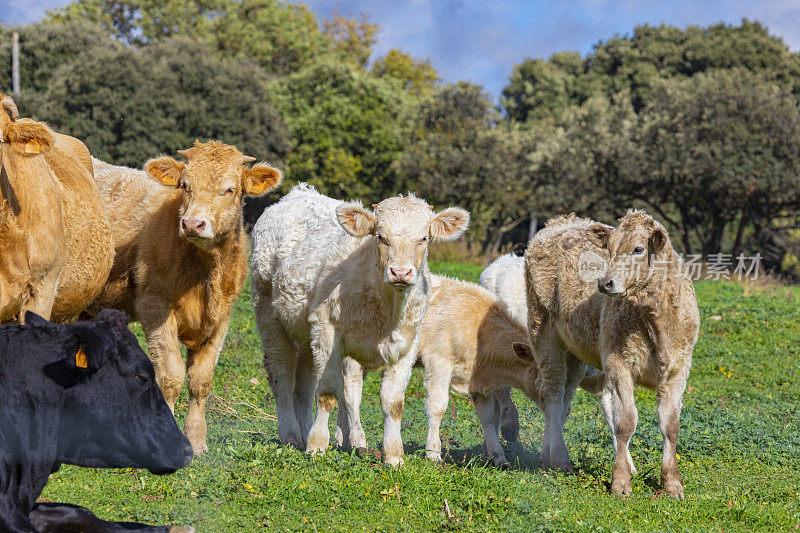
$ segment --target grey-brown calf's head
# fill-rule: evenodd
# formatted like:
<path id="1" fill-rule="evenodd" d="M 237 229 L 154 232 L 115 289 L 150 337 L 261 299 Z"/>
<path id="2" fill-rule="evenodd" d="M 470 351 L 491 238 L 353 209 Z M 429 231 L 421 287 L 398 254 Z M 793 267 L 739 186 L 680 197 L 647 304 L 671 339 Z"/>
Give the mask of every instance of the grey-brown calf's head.
<path id="1" fill-rule="evenodd" d="M 631 291 L 646 285 L 672 253 L 671 243 L 664 227 L 643 211 L 631 211 L 619 220 L 619 225 L 608 235 L 607 244 L 609 255 L 609 264 L 605 275 L 598 280 L 598 291 L 611 296 L 625 296 Z"/>
<path id="2" fill-rule="evenodd" d="M 235 147 L 215 141 L 204 143 L 197 141 L 191 148 L 177 152 L 186 159 L 186 163 L 177 161 L 171 157 L 164 156 L 148 161 L 145 165 L 145 171 L 152 177 L 163 184 L 181 189 L 182 195 L 178 233 L 201 248 L 207 249 L 239 227 L 244 196 L 260 196 L 279 184 L 282 178 L 280 171 L 264 163 L 246 167 L 256 159 L 244 155 Z"/>
<path id="3" fill-rule="evenodd" d="M 451 207 L 435 214 L 425 201 L 410 194 L 406 196 L 389 197 L 378 204 L 373 205 L 374 213 L 364 208 L 360 203 L 354 202 L 344 204 L 337 208 L 337 215 L 339 222 L 348 234 L 357 237 L 374 236 L 378 267 L 383 273 L 383 281 L 400 289 L 416 284 L 427 261 L 429 240 L 449 241 L 457 238 L 463 234 L 469 223 L 469 213 L 461 208 Z"/>
<path id="4" fill-rule="evenodd" d="M 541 408 L 543 408 L 540 391 L 537 382 L 539 373 L 537 365 L 533 354 L 530 345 L 527 343 L 514 342 L 512 346 L 514 353 L 519 360 L 523 363 L 526 375 L 524 379 L 525 387 L 523 392 L 537 404 Z"/>

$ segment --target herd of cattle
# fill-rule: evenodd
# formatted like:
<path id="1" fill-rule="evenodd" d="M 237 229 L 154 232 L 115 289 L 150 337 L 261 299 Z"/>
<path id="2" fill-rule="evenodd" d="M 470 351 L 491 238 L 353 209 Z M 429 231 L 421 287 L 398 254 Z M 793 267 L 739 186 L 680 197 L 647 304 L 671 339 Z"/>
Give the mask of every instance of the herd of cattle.
<path id="1" fill-rule="evenodd" d="M 405 391 L 413 366 L 423 365 L 428 421 L 427 458 L 441 461 L 439 428 L 452 389 L 471 396 L 484 432 L 484 452 L 497 467 L 507 464 L 498 436 L 516 440 L 519 420 L 508 389 L 517 387 L 543 410 L 546 424 L 540 457 L 545 468 L 572 471 L 562 430 L 578 385 L 599 396 L 616 448 L 611 492 L 630 495 L 634 466 L 627 446 L 638 422 L 633 392 L 636 384 L 656 390 L 663 443 L 662 482 L 667 494 L 684 497 L 676 453 L 681 403 L 699 327 L 699 315 L 693 288 L 663 226 L 641 211 L 630 211 L 615 228 L 571 215 L 554 218 L 530 240 L 524 257 L 502 256 L 483 272 L 480 285 L 431 274 L 427 265 L 429 242 L 457 239 L 468 227 L 469 213 L 453 207 L 437 212 L 415 195 L 391 197 L 367 209 L 360 203 L 334 200 L 301 183 L 263 213 L 252 231 L 251 269 L 253 301 L 269 382 L 277 407 L 279 439 L 312 453 L 323 453 L 330 444 L 329 416 L 338 401 L 335 442 L 346 449 L 367 448 L 359 412 L 364 372 L 381 371 L 380 401 L 384 420 L 383 459 L 396 467 L 403 463 L 401 428 Z M 143 171 L 111 165 L 91 157 L 84 143 L 28 119 L 19 119 L 12 99 L 0 96 L 0 324 L 0 380 L 5 394 L 0 402 L 0 529 L 11 531 L 119 530 L 167 531 L 171 528 L 107 522 L 74 505 L 35 503 L 50 474 L 63 463 L 94 467 L 143 467 L 157 473 L 173 472 L 207 450 L 205 407 L 233 304 L 245 282 L 247 243 L 242 221 L 242 197 L 263 194 L 281 182 L 281 172 L 220 142 L 199 143 L 179 153 L 185 162 L 164 156 L 146 162 Z M 173 419 L 174 404 L 186 380 L 190 395 L 183 435 Z M 587 256 L 603 258 L 604 272 L 588 279 L 581 268 Z M 142 322 L 149 359 L 127 327 L 128 319 Z M 185 363 L 180 355 L 180 342 L 188 349 Z"/>

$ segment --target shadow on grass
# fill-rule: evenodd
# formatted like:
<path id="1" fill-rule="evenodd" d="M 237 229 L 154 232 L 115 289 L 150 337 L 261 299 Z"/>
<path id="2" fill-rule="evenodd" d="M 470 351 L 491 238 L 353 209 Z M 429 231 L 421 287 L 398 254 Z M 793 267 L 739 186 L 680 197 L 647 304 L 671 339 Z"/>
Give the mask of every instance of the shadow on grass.
<path id="1" fill-rule="evenodd" d="M 530 449 L 518 443 L 505 443 L 503 447 L 506 458 L 510 464 L 505 469 L 513 471 L 536 472 L 542 469 L 539 451 Z M 494 468 L 493 464 L 483 453 L 481 444 L 467 448 L 459 448 L 457 443 L 452 443 L 442 451 L 442 463 L 456 466 L 479 465 Z M 416 455 L 425 458 L 425 447 L 415 442 L 404 443 L 404 451 L 406 455 Z"/>

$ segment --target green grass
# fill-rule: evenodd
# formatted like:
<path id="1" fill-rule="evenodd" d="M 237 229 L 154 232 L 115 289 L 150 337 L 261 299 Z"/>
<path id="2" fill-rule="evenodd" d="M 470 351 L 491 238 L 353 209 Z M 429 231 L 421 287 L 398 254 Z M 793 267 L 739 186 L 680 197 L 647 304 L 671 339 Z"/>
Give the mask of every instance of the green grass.
<path id="1" fill-rule="evenodd" d="M 543 414 L 518 392 L 514 395 L 521 414 L 520 442 L 504 446 L 513 468 L 502 472 L 486 466 L 480 458 L 481 429 L 468 400 L 454 396 L 441 430 L 449 460 L 443 465 L 431 464 L 421 456 L 425 441 L 424 388 L 416 370 L 408 389 L 402 432 L 408 456 L 405 467 L 395 472 L 370 455 L 360 458 L 335 450 L 315 459 L 277 442 L 274 404 L 261 363 L 261 351 L 247 288 L 236 305 L 226 344 L 215 373 L 214 395 L 236 411 L 208 410 L 210 452 L 174 475 L 159 477 L 139 470 L 92 470 L 66 466 L 51 477 L 43 497 L 83 505 L 107 519 L 193 525 L 200 531 L 248 531 L 261 528 L 314 531 L 465 529 L 469 530 L 580 531 L 675 530 L 701 531 L 800 530 L 800 287 L 753 291 L 727 282 L 701 282 L 696 285 L 703 321 L 683 410 L 678 450 L 687 499 L 677 502 L 659 492 L 661 440 L 656 421 L 654 394 L 644 390 L 638 391 L 639 425 L 630 447 L 640 473 L 633 480 L 633 496 L 626 500 L 608 493 L 613 456 L 610 437 L 596 399 L 579 389 L 565 430 L 576 474 L 571 476 L 542 472 L 538 454 L 543 434 Z M 371 448 L 380 448 L 381 429 L 377 375 L 367 377 L 362 412 Z M 434 263 L 432 270 L 476 281 L 481 269 L 467 265 Z M 185 391 L 176 410 L 181 418 L 186 413 Z M 445 499 L 453 516 L 443 515 Z"/>

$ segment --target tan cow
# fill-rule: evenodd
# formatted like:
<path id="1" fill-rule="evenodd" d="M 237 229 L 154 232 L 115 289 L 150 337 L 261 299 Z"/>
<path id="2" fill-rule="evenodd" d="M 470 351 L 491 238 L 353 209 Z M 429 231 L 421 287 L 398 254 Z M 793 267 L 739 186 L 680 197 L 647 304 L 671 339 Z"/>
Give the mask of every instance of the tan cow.
<path id="1" fill-rule="evenodd" d="M 636 384 L 657 390 L 659 423 L 664 443 L 661 479 L 667 494 L 680 498 L 684 495 L 675 452 L 682 396 L 691 364 L 692 351 L 697 339 L 699 316 L 693 286 L 663 226 L 641 211 L 632 211 L 620 220 L 617 229 L 572 216 L 557 218 L 532 239 L 526 252 L 526 270 L 531 346 L 539 366 L 546 423 L 543 462 L 550 467 L 570 470 L 569 455 L 563 440 L 563 424 L 569 409 L 564 395 L 568 380 L 567 359 L 573 355 L 604 372 L 583 381 L 585 387 L 598 389 L 616 447 L 611 492 L 631 494 L 631 473 L 636 472 L 627 446 L 638 422 L 633 393 Z M 607 262 L 604 276 L 587 275 L 587 266 Z"/>
<path id="2" fill-rule="evenodd" d="M 243 286 L 246 274 L 246 242 L 242 222 L 242 197 L 262 195 L 280 182 L 282 175 L 277 169 L 262 163 L 247 167 L 255 158 L 245 156 L 232 146 L 212 140 L 178 152 L 187 162 L 180 162 L 166 156 L 147 161 L 144 172 L 94 160 L 96 179 L 111 219 L 115 221 L 113 228 L 117 255 L 108 283 L 94 305 L 95 310 L 107 307 L 120 309 L 141 322 L 159 385 L 169 406 L 173 409 L 188 372 L 189 407 L 184 430 L 198 456 L 207 450 L 205 404 L 211 390 L 213 373 L 228 326 L 231 308 Z M 186 363 L 182 361 L 179 345 L 181 341 L 189 350 Z"/>
<path id="3" fill-rule="evenodd" d="M 433 460 L 441 460 L 440 424 L 448 404 L 450 388 L 472 397 L 484 432 L 483 451 L 497 467 L 508 464 L 498 438 L 505 399 L 510 387 L 518 388 L 541 407 L 541 400 L 536 383 L 538 371 L 528 345 L 527 326 L 514 318 L 505 305 L 501 303 L 489 292 L 476 284 L 434 275 L 432 279 L 432 297 L 421 327 L 421 340 L 418 358 L 424 367 L 424 377 L 427 399 L 428 430 L 426 456 Z"/>
<path id="4" fill-rule="evenodd" d="M 89 152 L 80 140 L 52 132 L 46 125 L 26 119 L 16 121 L 17 109 L 8 97 L 4 97 L 4 112 L 0 112 L 0 130 L 2 134 L 2 171 L 0 178 L 3 200 L 0 206 L 0 322 L 21 319 L 27 309 L 54 321 L 62 322 L 75 320 L 100 292 L 110 271 L 114 254 L 111 231 L 99 195 L 92 178 Z"/>

